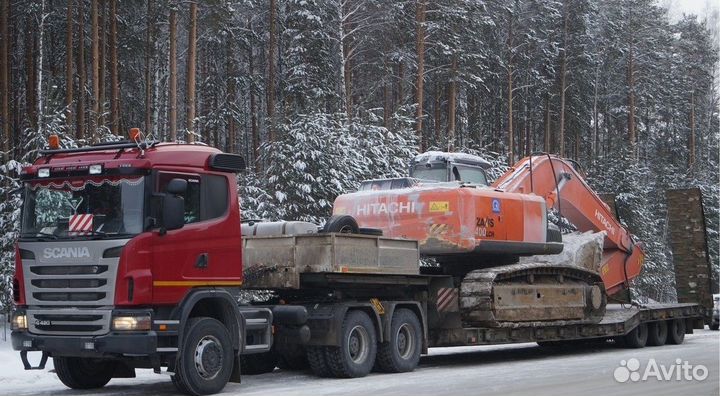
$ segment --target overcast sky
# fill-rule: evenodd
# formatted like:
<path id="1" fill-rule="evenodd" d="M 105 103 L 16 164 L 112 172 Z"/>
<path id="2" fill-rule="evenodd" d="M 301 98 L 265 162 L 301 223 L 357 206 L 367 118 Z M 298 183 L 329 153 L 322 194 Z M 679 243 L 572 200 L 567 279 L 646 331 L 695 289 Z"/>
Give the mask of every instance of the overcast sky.
<path id="1" fill-rule="evenodd" d="M 718 9 L 720 6 L 720 1 L 716 0 L 661 0 L 660 4 L 668 7 L 670 11 L 670 15 L 674 20 L 680 18 L 683 13 L 688 14 L 693 14 L 698 15 L 700 19 L 704 19 L 708 9 Z"/>

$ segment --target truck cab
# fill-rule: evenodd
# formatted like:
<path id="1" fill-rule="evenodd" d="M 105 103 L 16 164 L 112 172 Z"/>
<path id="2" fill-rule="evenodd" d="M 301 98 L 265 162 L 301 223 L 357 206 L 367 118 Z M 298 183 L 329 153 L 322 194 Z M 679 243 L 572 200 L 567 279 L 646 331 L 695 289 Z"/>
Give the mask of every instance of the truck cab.
<path id="1" fill-rule="evenodd" d="M 238 357 L 243 354 L 268 351 L 272 345 L 270 309 L 238 307 L 236 295 L 243 279 L 240 217 L 235 173 L 244 168 L 243 158 L 205 146 L 133 140 L 80 148 L 46 150 L 38 160 L 21 171 L 23 186 L 22 227 L 17 245 L 14 295 L 16 310 L 13 319 L 12 345 L 20 354 L 26 368 L 32 368 L 27 358 L 27 351 L 42 351 L 41 367 L 52 356 L 60 380 L 71 388 L 91 388 L 105 385 L 113 377 L 134 375 L 134 368 L 169 369 L 178 388 L 193 394 L 218 392 L 231 378 L 239 379 Z"/>

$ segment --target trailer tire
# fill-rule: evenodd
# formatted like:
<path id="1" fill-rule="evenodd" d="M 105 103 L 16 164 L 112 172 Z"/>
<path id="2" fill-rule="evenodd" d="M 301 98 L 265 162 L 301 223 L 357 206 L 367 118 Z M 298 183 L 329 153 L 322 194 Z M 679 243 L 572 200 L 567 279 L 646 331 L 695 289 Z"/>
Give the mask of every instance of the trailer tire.
<path id="1" fill-rule="evenodd" d="M 410 309 L 402 308 L 395 311 L 392 318 L 389 340 L 380 344 L 379 343 L 376 360 L 376 365 L 379 371 L 391 373 L 409 372 L 414 370 L 418 365 L 422 348 L 422 330 L 420 322 L 415 314 Z"/>
<path id="2" fill-rule="evenodd" d="M 684 341 L 686 326 L 684 319 L 675 319 L 669 321 L 668 325 L 667 338 L 667 344 L 671 344 L 676 345 L 682 344 Z"/>
<path id="3" fill-rule="evenodd" d="M 358 234 L 359 228 L 356 220 L 352 216 L 348 215 L 332 215 L 327 221 L 324 226 L 322 230 L 323 233 L 343 233 Z"/>
<path id="4" fill-rule="evenodd" d="M 307 346 L 307 357 L 308 363 L 310 367 L 314 374 L 320 377 L 332 377 L 333 375 L 331 370 L 327 362 L 326 355 L 325 347 L 319 346 Z"/>
<path id="5" fill-rule="evenodd" d="M 228 330 L 223 324 L 214 318 L 204 317 L 197 317 L 189 319 L 182 345 L 177 357 L 173 382 L 179 391 L 192 395 L 205 395 L 217 393 L 225 387 L 233 371 L 234 357 L 235 353 Z"/>
<path id="6" fill-rule="evenodd" d="M 334 377 L 341 378 L 356 378 L 366 376 L 374 366 L 377 350 L 377 338 L 374 325 L 369 316 L 364 311 L 354 310 L 347 312 L 341 330 L 341 345 L 337 347 L 326 347 L 326 357 L 328 365 Z"/>
<path id="7" fill-rule="evenodd" d="M 665 344 L 667 339 L 668 327 L 666 321 L 658 321 L 656 322 L 652 322 L 648 324 L 648 339 L 647 344 L 650 346 L 661 346 Z"/>
<path id="8" fill-rule="evenodd" d="M 248 375 L 257 375 L 272 372 L 278 364 L 278 356 L 272 351 L 268 352 L 243 355 L 240 356 L 241 366 L 241 374 Z"/>
<path id="9" fill-rule="evenodd" d="M 72 389 L 94 389 L 104 387 L 111 379 L 117 363 L 111 361 L 77 357 L 54 357 L 53 361 L 56 373 L 63 384 Z"/>
<path id="10" fill-rule="evenodd" d="M 648 336 L 648 327 L 646 323 L 641 323 L 623 337 L 625 346 L 628 348 L 643 348 L 647 344 Z"/>

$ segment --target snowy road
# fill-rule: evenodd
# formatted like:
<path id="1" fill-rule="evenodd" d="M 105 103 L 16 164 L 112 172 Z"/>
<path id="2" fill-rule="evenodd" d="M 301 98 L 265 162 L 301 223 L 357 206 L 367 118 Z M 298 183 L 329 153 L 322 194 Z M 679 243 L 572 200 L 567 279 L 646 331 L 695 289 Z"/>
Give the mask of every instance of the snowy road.
<path id="1" fill-rule="evenodd" d="M 502 394 L 507 395 L 531 394 L 536 395 L 628 395 L 649 394 L 654 396 L 667 395 L 720 395 L 720 333 L 706 330 L 697 331 L 687 336 L 684 344 L 679 346 L 649 347 L 638 350 L 614 348 L 598 348 L 551 351 L 532 344 L 487 347 L 435 348 L 421 360 L 420 367 L 412 373 L 400 374 L 373 374 L 365 378 L 344 380 L 338 379 L 319 379 L 308 373 L 278 371 L 257 376 L 244 376 L 242 384 L 229 384 L 223 394 L 248 396 L 253 395 L 408 395 L 417 396 Z M 8 348 L 10 343 L 0 341 L 0 395 L 170 395 L 176 393 L 167 376 L 153 374 L 148 370 L 139 370 L 137 379 L 113 379 L 106 388 L 95 392 L 79 392 L 66 389 L 50 371 L 23 371 L 18 356 Z M 703 376 L 702 365 L 707 371 L 705 380 L 675 380 L 678 359 L 695 367 L 696 374 Z M 641 378 L 636 383 L 630 378 L 625 384 L 614 380 L 614 374 L 632 374 L 624 368 L 616 371 L 622 361 L 628 362 L 634 358 L 641 364 L 634 372 Z M 672 380 L 659 380 L 663 369 L 670 374 Z M 657 367 L 644 382 L 642 377 L 648 370 Z"/>

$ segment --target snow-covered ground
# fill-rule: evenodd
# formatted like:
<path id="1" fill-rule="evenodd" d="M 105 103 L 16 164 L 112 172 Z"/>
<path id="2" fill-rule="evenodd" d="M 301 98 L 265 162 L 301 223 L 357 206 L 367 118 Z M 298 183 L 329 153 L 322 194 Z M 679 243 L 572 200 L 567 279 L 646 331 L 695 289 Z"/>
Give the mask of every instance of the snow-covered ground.
<path id="1" fill-rule="evenodd" d="M 666 395 L 718 395 L 720 391 L 719 379 L 720 333 L 707 330 L 696 331 L 695 335 L 687 335 L 685 344 L 678 346 L 650 347 L 642 349 L 599 348 L 558 351 L 547 350 L 532 344 L 522 344 L 498 346 L 446 348 L 433 348 L 428 356 L 423 357 L 419 368 L 412 373 L 398 374 L 374 374 L 360 379 L 320 379 L 306 372 L 288 372 L 280 370 L 268 374 L 243 377 L 243 384 L 229 384 L 223 394 L 248 396 L 253 395 L 397 395 L 427 396 L 468 394 L 539 395 L 635 395 L 639 394 Z M 138 370 L 138 379 L 114 379 L 104 389 L 96 391 L 75 391 L 65 388 L 53 373 L 51 360 L 44 371 L 24 371 L 17 353 L 12 351 L 9 342 L 0 342 L 0 395 L 168 395 L 176 393 L 167 375 L 155 375 L 149 370 Z M 641 362 L 640 374 L 652 359 L 669 369 L 679 359 L 695 366 L 702 365 L 708 369 L 708 377 L 702 381 L 660 381 L 652 378 L 646 381 L 619 383 L 612 377 L 621 362 L 637 358 Z"/>

